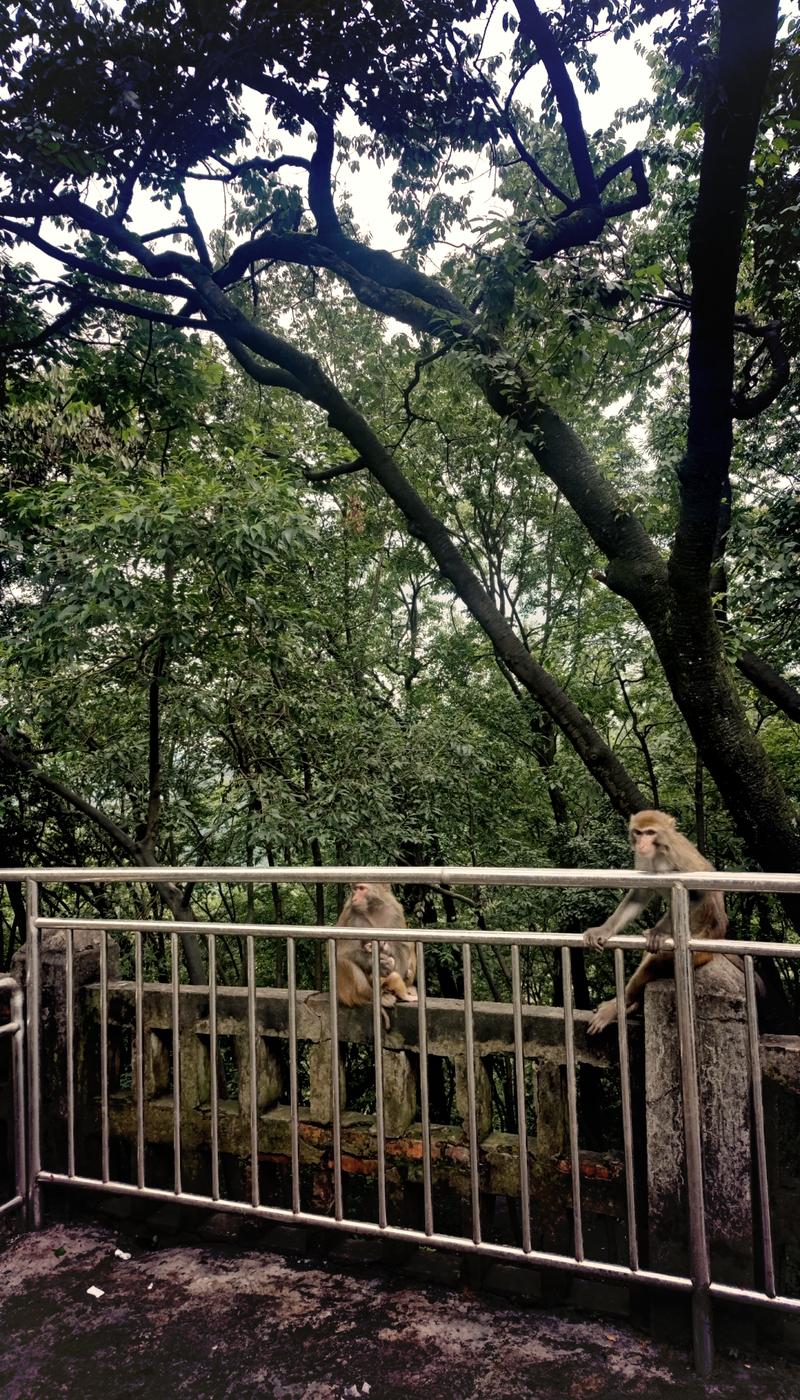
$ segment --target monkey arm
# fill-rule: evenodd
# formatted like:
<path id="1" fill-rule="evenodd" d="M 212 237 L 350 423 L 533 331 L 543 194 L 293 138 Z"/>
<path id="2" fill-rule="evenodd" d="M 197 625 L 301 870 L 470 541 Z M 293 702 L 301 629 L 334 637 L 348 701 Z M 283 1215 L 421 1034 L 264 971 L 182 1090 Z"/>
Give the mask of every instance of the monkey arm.
<path id="1" fill-rule="evenodd" d="M 390 949 L 389 943 L 385 940 L 379 942 L 379 970 L 381 978 L 388 976 L 396 968 L 396 961 Z M 367 961 L 362 961 L 358 964 L 372 975 L 372 940 L 362 943 L 362 949 Z"/>
<path id="2" fill-rule="evenodd" d="M 655 897 L 650 890 L 628 890 L 617 908 L 602 925 L 587 929 L 583 934 L 584 943 L 594 949 L 602 949 L 610 938 L 621 932 L 628 924 L 639 918 Z"/>
<path id="3" fill-rule="evenodd" d="M 365 943 L 354 947 L 348 947 L 345 954 L 340 954 L 355 965 L 368 976 L 371 976 L 372 967 L 371 944 Z"/>

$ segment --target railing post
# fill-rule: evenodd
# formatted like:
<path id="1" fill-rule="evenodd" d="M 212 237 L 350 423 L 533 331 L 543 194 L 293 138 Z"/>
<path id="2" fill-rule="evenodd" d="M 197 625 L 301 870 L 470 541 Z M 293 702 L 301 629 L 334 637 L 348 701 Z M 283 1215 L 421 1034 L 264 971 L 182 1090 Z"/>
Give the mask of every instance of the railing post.
<path id="1" fill-rule="evenodd" d="M 41 1199 L 38 1179 L 41 1169 L 40 1102 L 41 1084 L 40 1059 L 40 1017 L 41 995 L 39 933 L 36 923 L 38 916 L 38 881 L 29 878 L 26 882 L 27 957 L 26 968 L 26 1038 L 28 1050 L 28 1095 L 29 1117 L 27 1199 L 28 1225 L 35 1230 L 41 1228 Z"/>
<path id="2" fill-rule="evenodd" d="M 710 1284 L 710 1267 L 704 1199 L 700 1101 L 698 1078 L 692 956 L 689 948 L 690 930 L 689 898 L 687 890 L 675 885 L 672 892 L 672 927 L 673 931 L 677 1018 L 689 1218 L 689 1247 L 692 1284 L 692 1319 L 695 1368 L 701 1378 L 711 1375 L 714 1355 Z"/>

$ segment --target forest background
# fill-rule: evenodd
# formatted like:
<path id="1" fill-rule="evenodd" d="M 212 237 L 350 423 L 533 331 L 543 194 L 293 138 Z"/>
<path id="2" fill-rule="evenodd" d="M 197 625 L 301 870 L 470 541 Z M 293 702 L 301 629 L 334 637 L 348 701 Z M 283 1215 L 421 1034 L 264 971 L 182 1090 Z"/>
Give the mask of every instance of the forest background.
<path id="1" fill-rule="evenodd" d="M 799 870 L 797 605 L 800 594 L 797 379 L 800 93 L 795 10 L 767 3 L 642 0 L 452 0 L 222 4 L 51 2 L 4 6 L 0 320 L 1 535 L 0 833 L 4 865 L 450 864 L 603 867 L 629 864 L 624 817 L 645 805 L 665 808 L 718 868 Z M 409 923 L 583 929 L 609 911 L 602 892 L 407 888 L 403 894 Z M 341 888 L 147 885 L 127 896 L 143 912 L 284 922 L 335 921 Z M 647 94 L 595 131 L 585 128 L 579 99 L 596 88 L 597 46 L 635 45 L 650 74 Z M 800 904 L 748 897 L 732 910 L 735 934 L 796 938 Z M 389 204 L 378 226 L 390 253 L 360 234 L 351 193 L 370 182 Z M 0 905 L 0 967 L 25 937 L 21 889 L 9 882 Z M 558 970 L 539 953 L 523 969 L 529 1000 L 559 1000 Z M 609 967 L 575 959 L 577 1003 L 589 1006 L 608 988 Z M 509 997 L 505 958 L 482 956 L 479 994 Z M 428 989 L 458 995 L 459 967 L 445 949 L 433 962 Z M 286 969 L 280 947 L 264 947 L 260 980 L 281 982 Z M 800 989 L 789 970 L 781 989 L 787 1025 L 800 1013 Z M 82 911 L 111 912 L 108 889 L 82 888 Z M 241 980 L 241 953 L 231 940 L 219 964 L 227 981 Z M 51 888 L 46 913 L 75 909 L 74 894 Z M 302 975 L 320 985 L 323 970 L 310 951 Z"/>

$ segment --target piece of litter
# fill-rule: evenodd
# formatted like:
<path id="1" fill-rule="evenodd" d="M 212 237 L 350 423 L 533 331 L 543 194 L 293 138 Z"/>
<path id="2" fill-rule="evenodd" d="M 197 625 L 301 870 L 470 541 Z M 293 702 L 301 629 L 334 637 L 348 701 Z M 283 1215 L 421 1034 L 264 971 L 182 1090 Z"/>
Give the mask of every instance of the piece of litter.
<path id="1" fill-rule="evenodd" d="M 93 1285 L 86 1290 L 88 1295 L 98 1299 L 104 1296 L 104 1290 L 101 1289 Z"/>
<path id="2" fill-rule="evenodd" d="M 65 1256 L 67 1252 L 66 1247 L 62 1245 L 54 1249 L 54 1255 L 59 1258 Z"/>
<path id="3" fill-rule="evenodd" d="M 152 1290 L 154 1286 L 154 1282 L 150 1282 L 147 1287 L 147 1291 L 151 1291 Z"/>
<path id="4" fill-rule="evenodd" d="M 123 1251 L 119 1248 L 115 1248 L 114 1253 L 115 1257 L 119 1258 L 123 1260 L 127 1261 L 131 1259 L 131 1253 Z"/>

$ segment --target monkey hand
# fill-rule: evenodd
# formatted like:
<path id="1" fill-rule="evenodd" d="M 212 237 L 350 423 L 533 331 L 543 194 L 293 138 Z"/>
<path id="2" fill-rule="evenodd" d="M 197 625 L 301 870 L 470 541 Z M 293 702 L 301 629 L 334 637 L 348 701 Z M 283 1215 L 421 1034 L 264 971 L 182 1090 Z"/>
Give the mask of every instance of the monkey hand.
<path id="1" fill-rule="evenodd" d="M 397 998 L 394 993 L 386 990 L 383 990 L 381 994 L 381 1003 L 382 1007 L 392 1007 L 397 1003 Z"/>
<path id="2" fill-rule="evenodd" d="M 396 961 L 393 955 L 387 951 L 381 951 L 379 962 L 379 966 L 381 977 L 387 976 L 395 969 Z"/>
<path id="3" fill-rule="evenodd" d="M 644 935 L 647 949 L 650 953 L 658 953 L 662 950 L 668 934 L 657 928 L 646 930 Z"/>
<path id="4" fill-rule="evenodd" d="M 602 950 L 611 935 L 606 925 L 588 928 L 583 935 L 584 944 L 589 947 L 596 950 Z"/>

